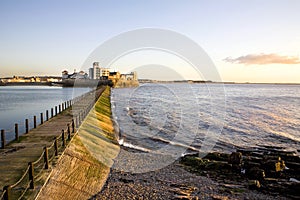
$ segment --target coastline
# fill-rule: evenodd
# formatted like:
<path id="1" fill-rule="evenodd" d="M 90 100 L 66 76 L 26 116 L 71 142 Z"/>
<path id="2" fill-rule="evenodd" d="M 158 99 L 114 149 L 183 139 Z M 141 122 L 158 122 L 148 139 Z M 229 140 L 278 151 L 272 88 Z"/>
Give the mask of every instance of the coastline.
<path id="1" fill-rule="evenodd" d="M 230 173 L 224 179 L 224 174 L 216 171 L 214 172 L 218 174 L 218 178 L 210 176 L 210 174 L 200 175 L 187 166 L 178 161 L 175 162 L 161 169 L 144 173 L 134 173 L 112 170 L 106 183 L 101 191 L 91 199 L 119 199 L 123 200 L 128 199 L 194 199 L 212 199 L 216 200 L 239 199 L 291 199 L 283 194 L 277 194 L 277 195 L 265 193 L 258 190 L 248 188 L 243 182 L 247 183 L 247 181 L 235 180 L 230 177 Z"/>
<path id="2" fill-rule="evenodd" d="M 216 200 L 239 199 L 259 199 L 263 200 L 268 199 L 298 199 L 300 195 L 299 190 L 300 183 L 288 183 L 289 188 L 285 188 L 284 183 L 280 177 L 276 178 L 265 178 L 265 180 L 260 180 L 263 185 L 258 188 L 253 182 L 252 178 L 244 176 L 235 170 L 232 164 L 226 164 L 229 154 L 211 153 L 207 155 L 206 162 L 208 163 L 203 163 L 201 159 L 196 155 L 190 155 L 182 157 L 173 163 L 165 167 L 155 171 L 151 171 L 144 173 L 134 173 L 119 171 L 112 169 L 108 179 L 102 190 L 91 199 L 149 199 L 212 199 Z M 266 182 L 270 182 L 271 189 L 266 189 Z M 122 149 L 138 153 L 138 151 L 121 147 Z M 132 159 L 129 156 L 128 160 Z"/>
<path id="3" fill-rule="evenodd" d="M 69 199 L 75 198 L 94 199 L 197 199 L 216 199 L 220 200 L 233 199 L 292 199 L 294 198 L 284 193 L 275 194 L 249 185 L 248 178 L 233 178 L 231 171 L 220 171 L 218 168 L 229 165 L 213 157 L 209 158 L 209 162 L 205 163 L 205 169 L 199 168 L 204 163 L 197 160 L 196 165 L 192 162 L 183 163 L 184 157 L 161 169 L 144 173 L 132 173 L 121 171 L 116 171 L 112 164 L 118 162 L 119 153 L 123 150 L 127 151 L 138 152 L 138 151 L 117 144 L 118 130 L 112 118 L 111 107 L 110 101 L 105 101 L 100 104 L 95 106 L 95 110 L 105 115 L 100 115 L 91 112 L 80 129 L 78 136 L 63 155 L 70 158 L 61 159 L 60 163 L 69 163 L 65 166 L 60 168 L 59 163 L 45 188 L 41 193 L 40 197 L 47 197 L 51 196 L 52 199 L 62 198 Z M 279 179 L 272 178 L 272 185 Z M 101 131 L 100 137 L 93 133 Z M 74 160 L 81 160 L 74 166 Z M 110 137 L 103 137 L 109 133 Z M 128 166 L 133 164 L 128 161 Z M 85 163 L 92 164 L 88 167 Z M 129 161 L 133 158 L 128 156 Z M 99 173 L 99 169 L 104 170 Z M 300 185 L 296 183 L 296 188 Z"/>

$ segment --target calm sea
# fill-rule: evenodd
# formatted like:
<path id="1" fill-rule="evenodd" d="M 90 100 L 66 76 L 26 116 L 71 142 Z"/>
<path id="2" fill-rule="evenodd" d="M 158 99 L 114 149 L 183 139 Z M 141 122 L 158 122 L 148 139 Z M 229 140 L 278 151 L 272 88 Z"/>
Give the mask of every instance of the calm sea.
<path id="1" fill-rule="evenodd" d="M 88 91 L 88 88 L 75 88 L 77 89 L 69 88 L 56 87 L 42 86 L 2 86 L 0 89 L 0 129 L 6 130 L 6 139 L 11 141 L 14 137 L 14 124 L 17 123 L 19 124 L 20 133 L 25 133 L 24 128 L 25 118 L 29 119 L 31 129 L 33 126 L 33 116 L 36 115 L 39 123 L 40 119 L 40 113 L 43 112 L 45 117 L 46 110 L 49 110 L 49 116 L 51 108 L 55 107 L 64 102 L 82 94 Z"/>
<path id="2" fill-rule="evenodd" d="M 113 89 L 112 98 L 113 115 L 118 124 L 120 133 L 119 143 L 125 146 L 148 152 L 151 151 L 162 152 L 168 149 L 181 148 L 184 153 L 191 151 L 204 150 L 215 150 L 228 152 L 238 147 L 278 146 L 286 148 L 290 150 L 300 151 L 300 85 L 243 84 L 191 84 L 178 83 L 174 84 L 144 84 L 137 88 Z"/>

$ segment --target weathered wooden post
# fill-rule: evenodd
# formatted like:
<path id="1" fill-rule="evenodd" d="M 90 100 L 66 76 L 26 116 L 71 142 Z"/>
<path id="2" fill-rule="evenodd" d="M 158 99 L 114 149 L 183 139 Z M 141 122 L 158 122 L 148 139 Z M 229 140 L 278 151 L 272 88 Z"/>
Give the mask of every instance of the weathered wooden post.
<path id="1" fill-rule="evenodd" d="M 43 113 L 40 113 L 40 121 L 42 125 L 44 120 L 43 117 Z"/>
<path id="2" fill-rule="evenodd" d="M 72 133 L 75 133 L 75 123 L 73 118 L 72 121 Z"/>
<path id="3" fill-rule="evenodd" d="M 58 156 L 58 144 L 57 137 L 55 137 L 54 140 L 55 156 Z"/>
<path id="4" fill-rule="evenodd" d="M 4 186 L 3 191 L 5 192 L 4 196 L 4 200 L 11 200 L 12 199 L 11 192 L 11 188 L 12 190 L 11 186 Z"/>
<path id="5" fill-rule="evenodd" d="M 1 148 L 4 149 L 5 147 L 6 142 L 5 139 L 5 130 L 2 129 L 1 132 Z"/>
<path id="6" fill-rule="evenodd" d="M 78 122 L 80 126 L 81 123 L 81 113 L 79 113 L 78 116 Z M 79 126 L 78 125 L 78 127 L 79 127 Z"/>
<path id="7" fill-rule="evenodd" d="M 46 121 L 50 120 L 49 119 L 49 112 L 50 111 L 46 110 Z"/>
<path id="8" fill-rule="evenodd" d="M 57 106 L 55 106 L 55 115 L 57 115 Z"/>
<path id="9" fill-rule="evenodd" d="M 34 124 L 34 128 L 38 127 L 37 126 L 36 116 L 34 116 L 33 120 Z"/>
<path id="10" fill-rule="evenodd" d="M 68 140 L 71 140 L 71 133 L 70 128 L 70 124 L 67 124 L 67 128 Z"/>
<path id="11" fill-rule="evenodd" d="M 33 162 L 30 162 L 28 163 L 29 167 L 29 177 L 30 185 L 30 189 L 34 189 L 34 166 Z"/>
<path id="12" fill-rule="evenodd" d="M 61 113 L 61 105 L 59 105 L 59 113 Z"/>
<path id="13" fill-rule="evenodd" d="M 83 112 L 85 111 L 81 111 L 80 113 L 81 119 L 81 124 L 83 122 L 84 118 L 84 113 Z"/>
<path id="14" fill-rule="evenodd" d="M 48 152 L 48 148 L 46 147 L 44 147 L 44 157 L 45 169 L 48 169 L 49 167 L 49 161 Z"/>
<path id="15" fill-rule="evenodd" d="M 79 121 L 78 116 L 75 116 L 75 123 L 77 129 L 79 126 Z"/>
<path id="16" fill-rule="evenodd" d="M 19 139 L 19 132 L 18 125 L 19 124 L 15 123 L 15 140 L 18 141 Z"/>
<path id="17" fill-rule="evenodd" d="M 64 108 L 64 103 L 61 104 L 62 108 L 62 111 L 66 110 Z"/>
<path id="18" fill-rule="evenodd" d="M 67 102 L 64 102 L 64 106 L 66 110 L 67 108 Z"/>
<path id="19" fill-rule="evenodd" d="M 62 144 L 64 148 L 66 144 L 65 136 L 65 133 L 63 129 L 62 131 Z"/>
<path id="20" fill-rule="evenodd" d="M 52 107 L 51 109 L 51 117 L 52 119 L 54 115 L 54 111 Z"/>
<path id="21" fill-rule="evenodd" d="M 29 131 L 29 120 L 27 119 L 25 119 L 25 133 L 28 133 Z"/>

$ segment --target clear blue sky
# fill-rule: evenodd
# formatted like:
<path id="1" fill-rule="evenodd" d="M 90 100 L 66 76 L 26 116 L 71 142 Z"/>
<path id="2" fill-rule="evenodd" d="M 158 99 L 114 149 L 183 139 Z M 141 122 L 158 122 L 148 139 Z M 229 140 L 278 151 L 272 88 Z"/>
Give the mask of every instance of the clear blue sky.
<path id="1" fill-rule="evenodd" d="M 137 0 L 104 1 L 96 0 L 0 0 L 0 77 L 16 75 L 59 75 L 63 69 L 79 69 L 89 54 L 99 45 L 106 40 L 120 33 L 138 28 L 149 27 L 170 29 L 183 34 L 195 41 L 207 52 L 217 67 L 224 81 L 255 82 L 300 82 L 300 64 L 299 60 L 300 38 L 300 0 L 209 0 L 205 1 L 197 0 L 193 1 L 171 0 L 153 0 L 149 1 Z"/>

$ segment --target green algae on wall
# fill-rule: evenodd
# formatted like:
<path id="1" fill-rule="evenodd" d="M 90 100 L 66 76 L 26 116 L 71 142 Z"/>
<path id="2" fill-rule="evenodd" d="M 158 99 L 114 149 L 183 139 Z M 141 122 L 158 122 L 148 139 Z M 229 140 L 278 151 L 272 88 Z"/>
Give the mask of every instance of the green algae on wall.
<path id="1" fill-rule="evenodd" d="M 111 118 L 110 97 L 110 89 L 108 86 L 98 100 L 83 122 L 76 135 L 72 140 L 66 149 L 53 170 L 48 181 L 41 191 L 37 198 L 38 199 L 88 199 L 99 192 L 100 192 L 109 174 L 114 158 L 118 155 L 120 148 L 117 142 Z"/>

